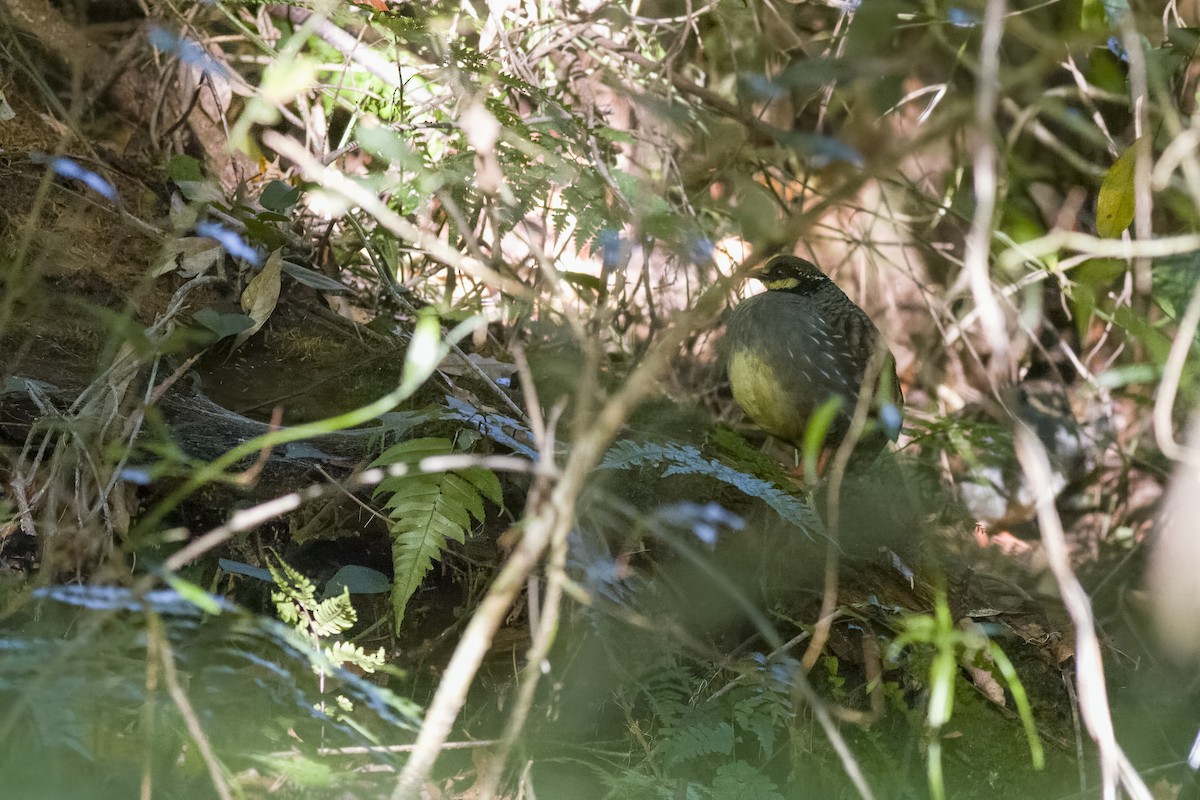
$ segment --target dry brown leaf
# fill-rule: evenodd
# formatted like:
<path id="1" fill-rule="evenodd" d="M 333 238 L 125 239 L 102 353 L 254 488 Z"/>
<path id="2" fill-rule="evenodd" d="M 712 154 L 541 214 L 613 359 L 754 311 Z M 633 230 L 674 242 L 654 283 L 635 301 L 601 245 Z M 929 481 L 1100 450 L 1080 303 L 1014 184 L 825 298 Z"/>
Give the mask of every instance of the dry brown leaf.
<path id="1" fill-rule="evenodd" d="M 261 329 L 276 307 L 280 293 L 282 269 L 282 249 L 272 252 L 261 272 L 250 281 L 241 297 L 241 305 L 246 314 L 254 320 L 254 326 L 238 334 L 233 345 L 233 349 L 240 347 L 248 338 Z"/>

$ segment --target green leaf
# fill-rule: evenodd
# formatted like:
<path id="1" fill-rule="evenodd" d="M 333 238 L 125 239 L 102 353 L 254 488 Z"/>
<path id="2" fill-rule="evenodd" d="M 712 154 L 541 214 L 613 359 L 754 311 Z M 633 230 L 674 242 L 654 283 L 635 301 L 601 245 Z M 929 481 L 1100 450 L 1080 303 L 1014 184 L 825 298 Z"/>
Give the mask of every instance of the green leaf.
<path id="1" fill-rule="evenodd" d="M 279 180 L 273 180 L 265 187 L 260 196 L 259 201 L 263 208 L 273 211 L 282 213 L 292 208 L 300 198 L 301 190 Z"/>
<path id="2" fill-rule="evenodd" d="M 1126 271 L 1125 263 L 1116 259 L 1091 259 L 1072 271 L 1073 285 L 1069 288 L 1077 330 L 1081 338 L 1085 336 L 1097 306 L 1097 299 L 1103 296 L 1103 290 Z"/>
<path id="3" fill-rule="evenodd" d="M 303 285 L 328 293 L 342 294 L 349 293 L 350 289 L 343 284 L 315 270 L 284 260 L 282 267 L 284 273 Z"/>
<path id="4" fill-rule="evenodd" d="M 423 382 L 425 377 L 432 373 L 443 358 L 441 326 L 436 313 L 431 307 L 421 309 L 410 340 L 406 355 L 401 378 L 402 385 L 412 382 Z M 460 327 L 467 323 L 460 323 Z"/>
<path id="5" fill-rule="evenodd" d="M 803 457 L 806 474 L 816 475 L 819 456 L 826 440 L 829 428 L 842 406 L 842 399 L 838 397 L 832 397 L 815 410 L 806 426 L 803 445 Z"/>
<path id="6" fill-rule="evenodd" d="M 1134 178 L 1137 151 L 1144 136 L 1131 144 L 1106 173 L 1099 191 L 1097 202 L 1096 227 L 1098 235 L 1107 238 L 1117 238 L 1132 223 L 1134 216 L 1135 197 Z"/>
<path id="7" fill-rule="evenodd" d="M 467 480 L 486 497 L 498 506 L 503 507 L 503 492 L 498 476 L 490 470 L 479 467 L 475 467 L 458 471 L 458 474 Z"/>
<path id="8" fill-rule="evenodd" d="M 329 580 L 326 585 L 325 592 L 327 597 L 339 593 L 344 589 L 351 594 L 375 594 L 389 591 L 391 583 L 387 576 L 376 570 L 367 567 L 356 565 L 347 565 L 340 568 Z"/>
<path id="9" fill-rule="evenodd" d="M 392 600 L 395 626 L 400 629 L 409 601 L 451 540 L 462 544 L 474 520 L 481 523 L 485 520 L 484 497 L 497 502 L 503 498 L 498 478 L 489 470 L 475 467 L 446 473 L 414 473 L 388 477 L 378 485 L 373 496 L 387 496 L 383 506 L 387 513 L 393 542 L 393 567 Z M 446 438 L 429 437 L 401 442 L 389 447 L 372 462 L 372 466 L 383 467 L 395 464 L 414 464 L 425 458 L 455 452 L 452 443 Z"/>
<path id="10" fill-rule="evenodd" d="M 205 308 L 196 312 L 193 316 L 193 320 L 216 334 L 220 339 L 237 334 L 254 326 L 254 320 L 245 314 L 235 313 L 219 313 L 210 308 Z"/>
<path id="11" fill-rule="evenodd" d="M 732 752 L 734 743 L 734 730 L 731 723 L 710 713 L 690 709 L 683 714 L 678 727 L 670 727 L 663 731 L 661 747 L 665 760 L 670 764 L 677 764 L 687 761 L 703 758 L 710 758 L 714 755 L 727 756 Z"/>
<path id="12" fill-rule="evenodd" d="M 559 273 L 559 277 L 565 282 L 577 289 L 584 289 L 598 294 L 603 291 L 604 284 L 598 277 L 584 273 L 569 271 L 564 271 Z"/>
<path id="13" fill-rule="evenodd" d="M 719 767 L 712 785 L 711 800 L 784 800 L 774 783 L 765 775 L 744 761 L 735 761 Z"/>
<path id="14" fill-rule="evenodd" d="M 334 787 L 340 775 L 332 766 L 317 759 L 308 757 L 300 753 L 289 753 L 287 758 L 279 758 L 268 755 L 249 755 L 252 760 L 262 765 L 262 769 L 266 774 L 277 775 L 284 779 L 290 784 L 303 789 Z"/>
<path id="15" fill-rule="evenodd" d="M 194 605 L 206 614 L 217 615 L 221 614 L 221 608 L 216 599 L 198 586 L 172 573 L 165 573 L 165 581 L 185 600 Z"/>
<path id="16" fill-rule="evenodd" d="M 1097 381 L 1099 386 L 1106 389 L 1119 389 L 1130 385 L 1149 384 L 1155 384 L 1161 379 L 1162 371 L 1160 366 L 1149 364 L 1135 364 L 1129 366 L 1112 368 L 1097 376 Z"/>
<path id="17" fill-rule="evenodd" d="M 308 623 L 308 631 L 311 636 L 320 639 L 336 635 L 350 628 L 357 620 L 357 614 L 351 602 L 348 589 L 344 586 L 341 594 L 329 597 L 309 609 L 312 618 Z"/>
<path id="18" fill-rule="evenodd" d="M 218 561 L 219 568 L 223 571 L 232 574 L 238 574 L 250 577 L 267 582 L 272 582 L 272 575 L 270 570 L 231 560 L 230 559 L 220 558 Z"/>
<path id="19" fill-rule="evenodd" d="M 482 522 L 485 516 L 483 498 L 470 483 L 453 474 L 447 474 L 444 479 L 443 490 L 449 502 L 454 505 L 464 509 L 478 521 Z"/>
<path id="20" fill-rule="evenodd" d="M 622 440 L 612 445 L 598 469 L 629 469 L 648 466 L 665 466 L 661 476 L 700 474 L 731 485 L 747 495 L 761 499 L 786 521 L 790 522 L 811 535 L 822 530 L 821 522 L 812 509 L 795 497 L 781 490 L 770 482 L 738 470 L 714 459 L 704 457 L 697 448 L 673 443 L 663 444 Z"/>
<path id="21" fill-rule="evenodd" d="M 266 118 L 273 121 L 279 117 L 275 107 L 287 104 L 299 94 L 308 90 L 316 84 L 319 64 L 315 59 L 307 57 L 291 57 L 271 60 L 263 74 L 259 89 L 263 103 L 258 119 Z"/>
<path id="22" fill-rule="evenodd" d="M 1140 341 L 1146 348 L 1152 362 L 1158 365 L 1165 365 L 1172 342 L 1171 338 L 1142 316 L 1127 307 L 1123 307 L 1115 310 L 1112 318 L 1114 322 Z"/>
<path id="23" fill-rule="evenodd" d="M 598 126 L 592 131 L 596 136 L 605 140 L 617 143 L 632 143 L 636 141 L 629 132 L 612 128 L 607 126 Z"/>
<path id="24" fill-rule="evenodd" d="M 443 455 L 453 452 L 452 444 L 449 439 L 438 437 L 427 437 L 400 442 L 388 448 L 372 462 L 370 466 L 385 466 L 398 463 L 415 464 L 425 457 Z"/>
<path id="25" fill-rule="evenodd" d="M 204 177 L 200 162 L 191 156 L 180 154 L 172 157 L 167 165 L 167 175 L 175 182 L 185 181 L 190 182 L 198 182 L 203 181 Z"/>
<path id="26" fill-rule="evenodd" d="M 771 753 L 774 749 L 778 731 L 785 728 L 785 720 L 791 716 L 791 708 L 786 697 L 760 690 L 737 701 L 733 710 L 735 720 L 739 728 L 753 734 L 763 753 Z"/>
<path id="27" fill-rule="evenodd" d="M 1082 0 L 1080 11 L 1080 28 L 1085 31 L 1102 31 L 1108 29 L 1108 21 L 1105 14 L 1104 5 L 1100 0 Z"/>
<path id="28" fill-rule="evenodd" d="M 369 152 L 381 157 L 403 169 L 417 169 L 424 166 L 421 156 L 413 151 L 404 140 L 393 130 L 375 125 L 359 125 L 357 129 L 357 138 L 360 145 Z"/>
<path id="29" fill-rule="evenodd" d="M 278 250 L 285 244 L 285 240 L 280 230 L 272 223 L 262 219 L 263 214 L 258 216 L 247 216 L 242 220 L 246 227 L 247 235 L 250 240 L 263 245 L 269 250 Z"/>

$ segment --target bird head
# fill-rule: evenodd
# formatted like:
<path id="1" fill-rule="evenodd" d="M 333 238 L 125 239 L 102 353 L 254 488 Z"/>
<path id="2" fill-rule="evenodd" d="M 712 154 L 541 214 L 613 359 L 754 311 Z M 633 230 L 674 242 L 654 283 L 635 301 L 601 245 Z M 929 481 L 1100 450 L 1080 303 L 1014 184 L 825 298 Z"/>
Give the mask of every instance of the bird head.
<path id="1" fill-rule="evenodd" d="M 804 259 L 789 255 L 781 255 L 773 258 L 760 270 L 752 274 L 752 277 L 762 282 L 768 290 L 805 293 L 810 292 L 822 285 L 829 282 L 829 278 L 814 264 Z"/>

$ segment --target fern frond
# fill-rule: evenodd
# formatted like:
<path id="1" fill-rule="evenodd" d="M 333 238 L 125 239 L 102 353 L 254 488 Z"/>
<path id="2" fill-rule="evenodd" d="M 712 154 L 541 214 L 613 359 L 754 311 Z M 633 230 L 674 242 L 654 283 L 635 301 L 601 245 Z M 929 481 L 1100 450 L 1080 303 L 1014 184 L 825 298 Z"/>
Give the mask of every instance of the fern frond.
<path id="1" fill-rule="evenodd" d="M 662 734 L 660 749 L 667 763 L 672 765 L 698 758 L 715 755 L 729 755 L 733 752 L 734 736 L 734 729 L 731 723 L 713 714 L 695 711 L 686 718 L 682 726 L 665 729 Z"/>
<path id="2" fill-rule="evenodd" d="M 286 563 L 278 554 L 271 550 L 266 560 L 267 566 L 277 590 L 272 592 L 271 597 L 281 621 L 294 626 L 302 633 L 308 633 L 307 619 L 300 611 L 316 605 L 316 587 L 309 579 Z"/>
<path id="3" fill-rule="evenodd" d="M 351 602 L 348 588 L 344 587 L 342 594 L 330 597 L 319 603 L 312 610 L 312 618 L 309 624 L 309 630 L 314 636 L 321 638 L 336 635 L 352 627 L 357 621 L 357 614 Z"/>
<path id="4" fill-rule="evenodd" d="M 458 470 L 457 474 L 466 480 L 485 497 L 499 506 L 503 506 L 503 497 L 502 488 L 498 476 L 490 470 L 477 467 Z"/>
<path id="5" fill-rule="evenodd" d="M 478 466 L 446 473 L 393 476 L 380 483 L 374 496 L 389 496 L 384 504 L 393 541 L 393 569 L 392 604 L 396 629 L 402 625 L 408 602 L 451 540 L 462 544 L 474 521 L 481 524 L 485 518 L 484 498 L 500 504 L 503 500 L 499 478 L 492 472 Z M 443 438 L 426 438 L 402 442 L 389 447 L 371 466 L 386 466 L 397 463 L 414 463 L 425 457 L 454 452 L 451 442 Z"/>
<path id="6" fill-rule="evenodd" d="M 398 463 L 415 463 L 427 457 L 445 454 L 452 451 L 449 440 L 438 437 L 412 439 L 400 442 L 388 448 L 377 458 L 373 461 L 371 466 L 385 466 Z"/>
<path id="7" fill-rule="evenodd" d="M 758 742 L 763 753 L 769 754 L 774 751 L 777 733 L 786 728 L 786 722 L 790 717 L 792 709 L 788 697 L 752 688 L 747 690 L 734 704 L 734 720 L 738 728 L 752 734 Z"/>
<path id="8" fill-rule="evenodd" d="M 773 781 L 750 764 L 740 760 L 725 764 L 718 768 L 711 790 L 710 800 L 784 800 Z"/>
<path id="9" fill-rule="evenodd" d="M 385 663 L 385 651 L 381 646 L 375 653 L 368 653 L 360 646 L 350 642 L 338 641 L 326 648 L 326 656 L 335 663 L 342 664 L 352 664 L 369 673 L 373 672 Z"/>
<path id="10" fill-rule="evenodd" d="M 795 525 L 810 536 L 821 532 L 822 526 L 818 517 L 809 506 L 771 483 L 704 456 L 695 446 L 672 443 L 637 442 L 630 440 L 620 440 L 611 447 L 600 465 L 600 469 L 629 469 L 651 466 L 666 466 L 660 477 L 676 475 L 704 475 L 728 484 L 745 494 L 762 500 L 784 520 Z"/>
<path id="11" fill-rule="evenodd" d="M 650 662 L 642 671 L 640 688 L 649 704 L 657 722 L 664 727 L 678 727 L 679 721 L 689 710 L 690 687 L 694 677 L 687 668 L 668 655 L 663 655 Z"/>

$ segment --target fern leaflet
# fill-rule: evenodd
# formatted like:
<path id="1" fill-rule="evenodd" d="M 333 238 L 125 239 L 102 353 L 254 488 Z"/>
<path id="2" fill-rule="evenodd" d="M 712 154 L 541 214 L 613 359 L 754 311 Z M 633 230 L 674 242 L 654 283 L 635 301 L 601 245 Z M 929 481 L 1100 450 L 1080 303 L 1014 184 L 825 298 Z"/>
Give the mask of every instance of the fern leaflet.
<path id="1" fill-rule="evenodd" d="M 735 487 L 746 495 L 759 498 L 779 514 L 781 518 L 795 525 L 811 536 L 822 531 L 821 521 L 808 505 L 769 482 L 731 467 L 714 459 L 707 458 L 694 446 L 671 443 L 662 444 L 621 439 L 611 447 L 600 465 L 601 469 L 629 469 L 647 466 L 665 466 L 662 477 L 692 474 L 706 475 Z"/>
<path id="2" fill-rule="evenodd" d="M 447 546 L 448 539 L 462 544 L 473 521 L 483 523 L 485 515 L 484 497 L 501 506 L 503 493 L 497 476 L 488 469 L 473 467 L 442 473 L 421 473 L 389 477 L 376 487 L 375 496 L 389 496 L 384 505 L 393 539 L 393 576 L 392 599 L 395 627 L 400 629 L 408 602 Z M 378 467 L 401 463 L 415 464 L 423 458 L 453 452 L 452 442 L 443 438 L 424 438 L 402 442 L 388 448 L 371 465 Z"/>

